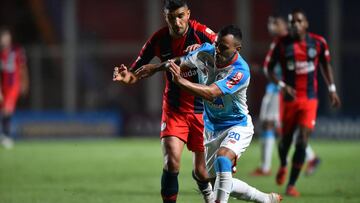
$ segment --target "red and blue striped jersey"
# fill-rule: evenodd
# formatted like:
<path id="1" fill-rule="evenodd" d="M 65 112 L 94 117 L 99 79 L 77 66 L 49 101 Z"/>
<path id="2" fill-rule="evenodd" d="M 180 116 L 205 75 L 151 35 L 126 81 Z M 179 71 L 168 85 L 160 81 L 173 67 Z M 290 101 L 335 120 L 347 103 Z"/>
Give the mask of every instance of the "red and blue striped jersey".
<path id="1" fill-rule="evenodd" d="M 312 33 L 307 33 L 305 38 L 302 40 L 297 40 L 292 38 L 288 35 L 275 40 L 268 53 L 264 64 L 265 68 L 273 68 L 278 63 L 280 64 L 282 73 L 282 80 L 296 90 L 296 99 L 308 99 L 317 98 L 318 84 L 317 76 L 319 65 L 330 62 L 330 57 L 328 45 L 323 37 Z M 285 96 L 284 100 L 291 100 L 291 98 Z"/>
<path id="2" fill-rule="evenodd" d="M 20 76 L 21 69 L 23 64 L 26 64 L 26 60 L 25 53 L 24 49 L 19 46 L 13 46 L 9 49 L 5 50 L 0 50 L 0 56 L 1 86 L 2 91 L 6 94 L 7 91 L 10 91 L 10 89 L 15 89 L 19 90 L 21 81 L 21 74 Z"/>
<path id="3" fill-rule="evenodd" d="M 143 65 L 148 64 L 156 55 L 161 61 L 165 61 L 186 54 L 184 51 L 189 45 L 196 44 L 201 44 L 206 42 L 213 43 L 215 39 L 216 35 L 212 30 L 194 20 L 189 20 L 189 27 L 187 32 L 183 37 L 177 38 L 172 38 L 169 32 L 169 28 L 165 27 L 155 32 L 145 44 L 136 60 L 132 65 L 130 70 L 134 71 Z M 166 84 L 163 96 L 163 110 L 170 110 L 188 113 L 194 112 L 199 113 L 203 113 L 203 106 L 202 99 L 194 96 L 181 89 L 172 80 L 171 72 L 165 72 Z M 192 82 L 198 83 L 198 76 L 196 71 L 190 69 L 188 70 L 182 70 L 182 76 Z"/>

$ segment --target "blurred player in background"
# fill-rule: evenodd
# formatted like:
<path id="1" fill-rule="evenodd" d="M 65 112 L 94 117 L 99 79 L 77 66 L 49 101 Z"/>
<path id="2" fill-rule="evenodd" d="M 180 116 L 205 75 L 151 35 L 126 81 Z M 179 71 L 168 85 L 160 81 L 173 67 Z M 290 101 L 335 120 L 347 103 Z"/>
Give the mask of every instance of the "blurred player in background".
<path id="1" fill-rule="evenodd" d="M 0 76 L 1 80 L 0 84 L 1 88 L 0 94 L 1 98 L 0 102 L 1 110 L 1 128 L 0 141 L 3 146 L 8 149 L 13 147 L 13 140 L 11 139 L 10 132 L 11 118 L 15 110 L 16 105 L 18 98 L 20 94 L 27 94 L 29 88 L 28 69 L 26 63 L 26 59 L 23 47 L 21 47 L 12 43 L 12 36 L 9 28 L 0 28 Z"/>
<path id="2" fill-rule="evenodd" d="M 295 8 L 289 16 L 289 35 L 279 38 L 272 47 L 266 61 L 265 66 L 269 71 L 269 76 L 273 82 L 277 84 L 282 90 L 284 94 L 282 98 L 283 102 L 281 121 L 282 121 L 282 136 L 279 143 L 280 168 L 277 173 L 276 180 L 277 184 L 281 185 L 285 182 L 287 173 L 287 156 L 295 131 L 298 127 L 299 131 L 295 144 L 295 151 L 292 160 L 292 164 L 289 181 L 286 190 L 287 195 L 296 197 L 301 195 L 296 189 L 295 184 L 305 160 L 306 149 L 309 137 L 315 126 L 317 107 L 318 103 L 317 94 L 318 83 L 317 78 L 318 68 L 320 67 L 324 78 L 328 86 L 331 104 L 334 108 L 340 106 L 340 100 L 336 92 L 330 61 L 330 56 L 328 46 L 325 40 L 322 36 L 307 32 L 308 26 L 308 21 L 304 11 Z M 274 70 L 277 63 L 281 64 L 282 80 L 278 79 Z"/>
<path id="3" fill-rule="evenodd" d="M 161 142 L 163 154 L 163 172 L 161 180 L 161 193 L 164 203 L 171 203 L 176 202 L 178 191 L 178 176 L 180 169 L 180 162 L 183 149 L 185 144 L 190 151 L 194 152 L 194 165 L 193 176 L 197 183 L 199 188 L 203 195 L 206 202 L 212 202 L 213 197 L 211 184 L 208 181 L 208 177 L 205 165 L 203 138 L 203 121 L 202 119 L 203 107 L 202 99 L 194 96 L 180 89 L 171 79 L 171 73 L 165 71 L 166 85 L 163 98 L 161 134 Z M 124 84 L 132 84 L 138 81 L 138 79 L 133 72 L 137 71 L 146 71 L 148 77 L 161 69 L 156 68 L 154 64 L 147 64 L 156 56 L 162 61 L 183 55 L 188 51 L 193 49 L 191 45 L 207 42 L 211 43 L 215 40 L 216 34 L 204 25 L 190 19 L 190 11 L 185 0 L 165 0 L 164 5 L 164 16 L 167 23 L 167 26 L 154 33 L 141 50 L 140 54 L 129 70 L 124 64 L 114 69 L 114 81 L 118 81 Z M 198 82 L 198 77 L 195 70 L 185 70 L 183 73 L 187 79 L 194 82 Z"/>
<path id="4" fill-rule="evenodd" d="M 179 67 L 174 61 L 169 61 L 170 71 L 173 75 L 173 81 L 182 88 L 196 96 L 204 99 L 204 104 L 205 108 L 204 119 L 205 127 L 204 132 L 206 152 L 206 164 L 210 177 L 215 179 L 214 187 L 215 203 L 227 203 L 230 194 L 236 198 L 248 201 L 269 203 L 282 201 L 280 195 L 273 193 L 267 194 L 262 192 L 242 181 L 232 177 L 232 169 L 237 160 L 250 144 L 253 134 L 253 125 L 248 110 L 246 102 L 246 93 L 250 80 L 250 73 L 248 65 L 239 53 L 241 49 L 242 33 L 240 29 L 233 25 L 229 25 L 220 30 L 214 45 L 207 43 L 203 44 L 200 48 L 177 60 L 177 63 L 182 62 Z M 198 72 L 200 84 L 194 83 L 184 78 L 180 68 L 190 68 Z"/>
<path id="5" fill-rule="evenodd" d="M 273 147 L 275 142 L 275 139 L 280 122 L 280 88 L 274 82 L 269 82 L 266 87 L 266 92 L 263 98 L 260 111 L 260 116 L 259 116 L 262 127 L 261 138 L 260 137 L 261 145 L 261 163 L 260 167 L 255 169 L 252 174 L 254 176 L 266 176 L 271 175 L 271 167 Z M 281 37 L 288 35 L 288 29 L 286 20 L 282 17 L 276 14 L 268 17 L 268 29 L 270 36 L 274 38 L 274 41 Z M 309 144 L 306 149 L 306 159 L 308 162 L 306 170 L 306 174 L 310 175 L 314 172 L 320 162 L 320 160 L 315 154 L 313 150 Z M 274 71 L 278 79 L 281 79 L 281 68 L 279 63 L 274 66 Z M 273 47 L 276 44 L 273 42 L 270 47 L 270 51 L 267 55 L 267 57 L 271 54 Z M 265 65 L 264 72 L 266 76 L 268 71 Z M 264 62 L 267 63 L 268 58 Z"/>

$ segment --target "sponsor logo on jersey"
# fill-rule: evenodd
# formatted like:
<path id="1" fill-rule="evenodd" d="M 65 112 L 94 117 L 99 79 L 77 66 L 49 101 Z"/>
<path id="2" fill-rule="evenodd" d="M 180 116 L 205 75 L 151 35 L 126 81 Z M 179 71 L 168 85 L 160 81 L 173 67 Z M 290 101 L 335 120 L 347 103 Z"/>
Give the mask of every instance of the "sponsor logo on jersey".
<path id="1" fill-rule="evenodd" d="M 227 87 L 230 88 L 231 88 L 235 85 L 239 83 L 243 76 L 244 75 L 240 72 L 237 72 L 231 79 L 226 82 Z"/>
<path id="2" fill-rule="evenodd" d="M 315 67 L 313 62 L 303 61 L 299 61 L 295 63 L 296 70 L 296 74 L 306 74 L 315 70 Z"/>
<path id="3" fill-rule="evenodd" d="M 181 77 L 186 78 L 187 78 L 197 75 L 197 73 L 195 69 L 190 69 L 190 70 L 183 72 L 181 72 Z"/>

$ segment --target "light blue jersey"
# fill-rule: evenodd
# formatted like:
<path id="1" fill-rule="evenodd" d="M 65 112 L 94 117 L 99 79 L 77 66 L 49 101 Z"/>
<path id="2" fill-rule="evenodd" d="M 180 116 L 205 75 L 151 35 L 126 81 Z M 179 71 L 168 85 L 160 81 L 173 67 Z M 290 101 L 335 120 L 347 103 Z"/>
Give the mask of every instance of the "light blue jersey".
<path id="1" fill-rule="evenodd" d="M 184 64 L 190 68 L 196 68 L 199 78 L 199 84 L 211 85 L 213 82 L 219 87 L 223 94 L 223 96 L 217 98 L 210 102 L 206 100 L 204 102 L 205 111 L 204 112 L 204 125 L 207 130 L 216 131 L 225 129 L 236 125 L 247 126 L 249 121 L 248 120 L 248 108 L 246 102 L 246 93 L 250 78 L 250 73 L 249 66 L 238 53 L 236 61 L 232 64 L 223 68 L 216 68 L 214 57 L 215 55 L 215 46 L 205 42 L 200 48 L 181 58 L 183 64 Z"/>

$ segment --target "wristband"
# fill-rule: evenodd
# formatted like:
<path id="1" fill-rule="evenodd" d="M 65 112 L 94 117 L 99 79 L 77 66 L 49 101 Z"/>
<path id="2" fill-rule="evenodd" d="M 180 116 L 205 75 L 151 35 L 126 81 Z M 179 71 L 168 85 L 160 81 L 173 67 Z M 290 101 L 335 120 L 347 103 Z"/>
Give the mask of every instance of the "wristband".
<path id="1" fill-rule="evenodd" d="M 336 88 L 335 84 L 330 84 L 328 87 L 329 92 L 336 92 Z"/>
<path id="2" fill-rule="evenodd" d="M 280 88 L 284 88 L 286 85 L 283 81 L 279 80 L 281 81 L 278 81 L 278 85 Z"/>

